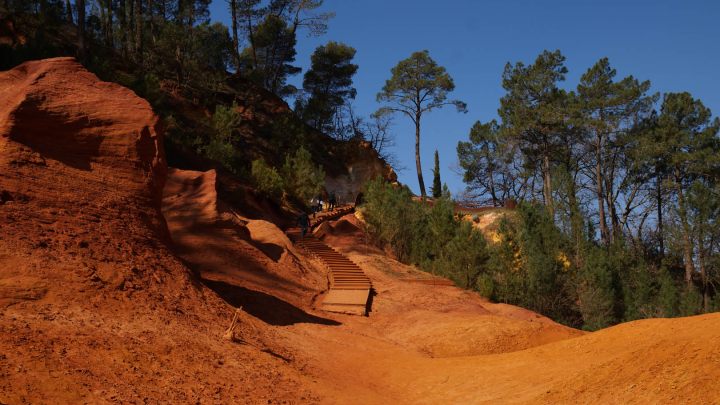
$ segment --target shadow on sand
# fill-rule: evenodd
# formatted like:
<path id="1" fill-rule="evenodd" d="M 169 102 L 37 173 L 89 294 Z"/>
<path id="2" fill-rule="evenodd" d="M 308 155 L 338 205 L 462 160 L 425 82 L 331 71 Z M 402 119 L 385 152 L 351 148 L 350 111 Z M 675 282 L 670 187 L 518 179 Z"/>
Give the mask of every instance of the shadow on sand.
<path id="1" fill-rule="evenodd" d="M 229 304 L 235 307 L 242 307 L 244 311 L 269 324 L 276 326 L 283 326 L 292 325 L 298 323 L 310 323 L 336 326 L 342 324 L 333 320 L 319 317 L 309 314 L 287 302 L 262 292 L 256 291 L 219 281 L 203 279 L 203 283 L 215 292 Z"/>

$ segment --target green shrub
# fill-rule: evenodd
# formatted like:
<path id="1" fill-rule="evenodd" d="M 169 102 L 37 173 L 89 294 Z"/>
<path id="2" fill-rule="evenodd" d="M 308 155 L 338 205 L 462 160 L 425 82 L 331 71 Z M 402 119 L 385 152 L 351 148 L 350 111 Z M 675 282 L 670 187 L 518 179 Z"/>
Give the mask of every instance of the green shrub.
<path id="1" fill-rule="evenodd" d="M 611 325 L 616 321 L 614 312 L 615 304 L 615 293 L 613 279 L 614 266 L 609 252 L 602 248 L 593 245 L 586 254 L 585 262 L 578 270 L 577 290 L 578 294 L 578 305 L 584 322 L 583 328 L 587 330 L 597 330 Z"/>
<path id="2" fill-rule="evenodd" d="M 234 144 L 235 140 L 234 133 L 241 121 L 240 115 L 237 111 L 237 106 L 234 102 L 230 107 L 218 105 L 215 112 L 212 117 L 211 122 L 212 129 L 208 143 L 200 148 L 205 156 L 222 164 L 224 167 L 232 172 L 237 173 L 235 166 L 235 158 L 236 152 Z"/>
<path id="3" fill-rule="evenodd" d="M 238 105 L 234 103 L 230 106 L 218 105 L 212 117 L 212 126 L 216 133 L 217 138 L 227 141 L 231 141 L 233 138 L 233 132 L 240 124 L 242 120 L 240 115 L 237 111 Z"/>
<path id="4" fill-rule="evenodd" d="M 304 204 L 308 204 L 311 199 L 322 191 L 325 179 L 325 173 L 321 166 L 316 166 L 313 161 L 310 153 L 303 146 L 296 151 L 295 155 L 287 155 L 285 161 L 282 171 L 284 176 L 284 182 L 286 190 L 289 194 Z"/>
<path id="5" fill-rule="evenodd" d="M 377 241 L 392 248 L 399 260 L 418 265 L 422 270 L 450 278 L 458 285 L 468 289 L 477 289 L 481 275 L 486 271 L 486 266 L 489 256 L 485 240 L 482 234 L 474 229 L 471 223 L 457 219 L 454 213 L 454 204 L 447 193 L 439 199 L 430 207 L 425 203 L 415 201 L 410 191 L 405 187 L 395 187 L 379 179 L 368 183 L 363 211 L 370 232 Z"/>
<path id="6" fill-rule="evenodd" d="M 420 247 L 415 239 L 415 229 L 422 228 L 419 224 L 423 217 L 423 207 L 413 203 L 412 194 L 406 187 L 394 187 L 379 178 L 368 183 L 364 197 L 363 212 L 368 225 L 368 230 L 377 242 L 391 247 L 400 261 L 409 262 L 412 256 L 413 246 L 416 252 Z"/>
<path id="7" fill-rule="evenodd" d="M 283 188 L 283 184 L 282 177 L 275 168 L 271 167 L 262 159 L 257 159 L 252 162 L 251 175 L 256 185 L 256 189 L 267 197 L 278 198 L 282 196 Z"/>
<path id="8" fill-rule="evenodd" d="M 690 316 L 702 313 L 703 305 L 703 298 L 702 296 L 693 285 L 688 285 L 681 291 L 679 302 L 679 316 Z"/>
<path id="9" fill-rule="evenodd" d="M 474 229 L 471 223 L 462 220 L 456 227 L 454 234 L 443 249 L 439 251 L 439 256 L 433 264 L 439 274 L 450 278 L 458 285 L 467 289 L 477 289 L 480 276 L 487 271 L 486 264 L 489 259 L 489 255 L 484 236 L 478 231 Z"/>
<path id="10" fill-rule="evenodd" d="M 673 317 L 678 315 L 679 300 L 678 289 L 669 270 L 663 266 L 660 271 L 659 278 L 659 286 L 657 306 L 658 310 L 658 316 L 665 317 Z"/>
<path id="11" fill-rule="evenodd" d="M 628 321 L 658 316 L 657 301 L 659 286 L 651 275 L 649 267 L 645 263 L 641 262 L 630 267 L 625 271 L 621 273 L 622 279 L 623 299 L 624 305 L 623 320 Z"/>

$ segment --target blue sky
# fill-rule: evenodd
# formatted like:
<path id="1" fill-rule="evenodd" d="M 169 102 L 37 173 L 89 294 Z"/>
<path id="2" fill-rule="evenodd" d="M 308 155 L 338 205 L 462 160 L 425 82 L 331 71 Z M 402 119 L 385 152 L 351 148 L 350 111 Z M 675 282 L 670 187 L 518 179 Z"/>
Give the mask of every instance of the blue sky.
<path id="1" fill-rule="evenodd" d="M 375 96 L 390 76 L 390 69 L 414 51 L 427 49 L 435 60 L 446 68 L 455 81 L 456 89 L 450 96 L 467 102 L 469 113 L 461 114 L 450 108 L 433 112 L 423 118 L 421 149 L 425 184 L 430 185 L 434 149 L 439 150 L 442 177 L 454 194 L 464 188 L 461 175 L 455 173 L 457 165 L 456 146 L 458 141 L 467 139 L 469 129 L 476 120 L 487 121 L 497 117 L 498 100 L 502 97 L 501 76 L 505 62 L 530 62 L 545 49 L 560 49 L 567 59 L 566 64 L 569 70 L 565 87 L 574 87 L 582 73 L 602 57 L 608 57 L 621 78 L 628 75 L 652 82 L 652 92 L 688 91 L 716 113 L 720 113 L 720 1 L 710 0 L 665 1 L 661 0 L 546 0 L 450 0 L 440 1 L 416 0 L 325 0 L 323 10 L 336 12 L 326 35 L 318 38 L 298 37 L 297 65 L 307 70 L 311 54 L 316 47 L 331 40 L 343 42 L 357 49 L 356 59 L 359 69 L 354 81 L 358 93 L 353 105 L 359 114 L 367 116 L 379 108 Z M 408 118 L 397 116 L 393 130 L 397 144 L 393 151 L 403 169 L 399 173 L 399 180 L 418 192 L 414 158 L 414 128 Z M 226 0 L 212 0 L 211 19 L 230 24 Z M 299 86 L 302 80 L 302 73 L 291 81 Z"/>

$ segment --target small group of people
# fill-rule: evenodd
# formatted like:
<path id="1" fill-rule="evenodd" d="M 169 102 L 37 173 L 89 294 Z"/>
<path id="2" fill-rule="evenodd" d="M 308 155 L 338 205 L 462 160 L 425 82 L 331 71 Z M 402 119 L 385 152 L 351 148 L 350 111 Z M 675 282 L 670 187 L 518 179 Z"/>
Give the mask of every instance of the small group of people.
<path id="1" fill-rule="evenodd" d="M 319 195 L 310 200 L 310 209 L 312 213 L 312 217 L 315 218 L 316 214 L 323 211 L 324 205 L 323 195 Z M 310 218 L 306 212 L 302 212 L 298 218 L 298 225 L 301 230 L 301 236 L 304 237 L 308 230 L 310 226 Z M 331 211 L 335 209 L 337 205 L 337 200 L 336 196 L 334 192 L 330 192 L 327 199 L 327 210 Z"/>
<path id="2" fill-rule="evenodd" d="M 324 205 L 323 195 L 318 195 L 311 200 L 310 205 L 311 211 L 313 215 L 313 219 L 317 213 L 323 211 Z M 335 193 L 331 192 L 328 197 L 327 202 L 327 210 L 332 211 L 337 205 L 337 199 Z"/>

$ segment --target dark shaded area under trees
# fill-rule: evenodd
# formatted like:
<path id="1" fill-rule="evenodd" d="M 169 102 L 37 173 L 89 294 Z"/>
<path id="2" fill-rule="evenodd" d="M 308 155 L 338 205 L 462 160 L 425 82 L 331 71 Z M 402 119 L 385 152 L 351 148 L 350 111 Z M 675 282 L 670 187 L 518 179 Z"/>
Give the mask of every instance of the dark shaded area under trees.
<path id="1" fill-rule="evenodd" d="M 358 150 L 356 143 L 366 137 L 359 129 L 350 137 L 334 137 L 334 124 L 327 120 L 326 110 L 342 110 L 353 96 L 352 77 L 358 66 L 350 63 L 355 51 L 346 45 L 332 42 L 317 51 L 326 61 L 341 53 L 347 67 L 339 72 L 331 68 L 311 81 L 315 88 L 345 88 L 323 93 L 308 91 L 316 99 L 325 99 L 312 117 L 298 117 L 281 98 L 299 95 L 300 90 L 288 85 L 288 78 L 301 72 L 294 64 L 296 39 L 300 33 L 316 36 L 325 34 L 332 13 L 318 12 L 323 0 L 227 0 L 228 10 L 233 17 L 230 29 L 209 19 L 209 0 L 0 0 L 0 20 L 7 36 L 17 39 L 0 47 L 0 69 L 8 69 L 27 60 L 59 56 L 74 56 L 101 79 L 118 83 L 132 89 L 150 102 L 166 127 L 166 146 L 170 163 L 181 166 L 188 163 L 200 169 L 219 168 L 255 183 L 251 162 L 259 159 L 275 171 L 282 171 L 297 150 L 309 152 L 314 167 L 321 166 L 329 173 L 343 172 L 342 157 Z M 299 189 L 317 189 L 317 184 L 299 187 L 289 179 L 281 184 L 283 194 L 302 206 L 305 193 Z M 311 180 L 317 183 L 319 175 L 312 175 Z"/>

